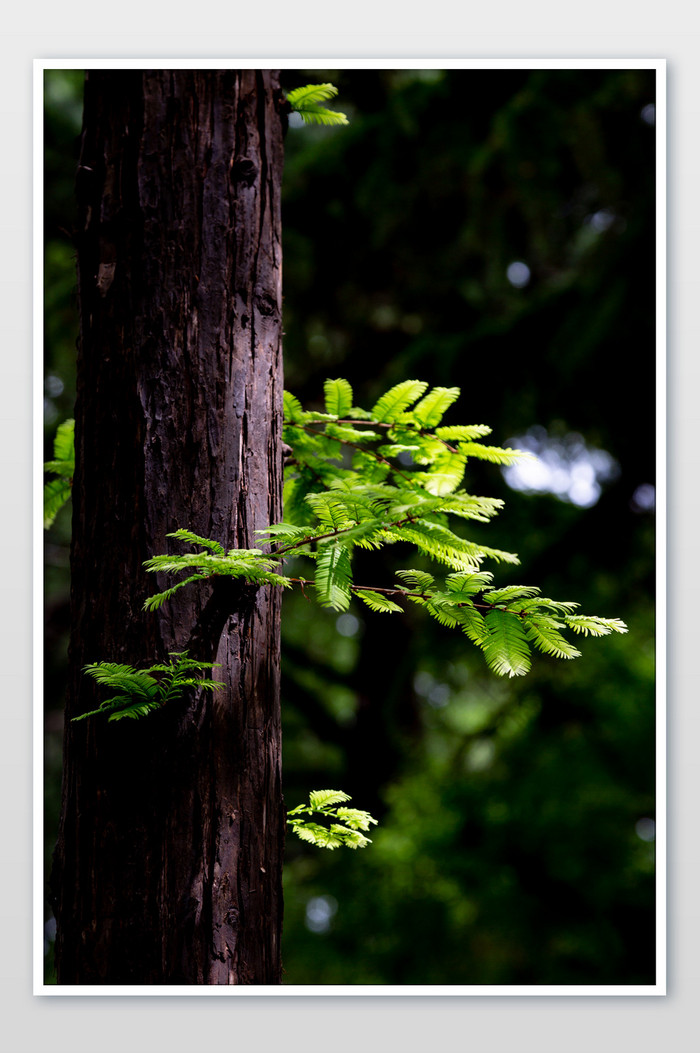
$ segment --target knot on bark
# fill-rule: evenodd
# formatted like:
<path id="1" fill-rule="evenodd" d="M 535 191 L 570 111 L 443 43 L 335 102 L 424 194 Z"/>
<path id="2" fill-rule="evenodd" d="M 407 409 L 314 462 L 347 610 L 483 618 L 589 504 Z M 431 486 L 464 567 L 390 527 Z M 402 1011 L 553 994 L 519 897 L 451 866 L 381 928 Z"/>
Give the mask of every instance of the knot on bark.
<path id="1" fill-rule="evenodd" d="M 230 617 L 234 615 L 245 617 L 251 613 L 254 608 L 259 586 L 237 579 L 222 576 L 214 578 L 212 592 L 200 615 L 187 643 L 187 649 L 191 654 L 206 655 L 206 660 L 212 660 L 216 654 L 221 636 Z"/>
<path id="2" fill-rule="evenodd" d="M 237 183 L 241 183 L 246 186 L 251 186 L 257 177 L 258 173 L 258 167 L 250 158 L 242 158 L 231 163 L 230 177 L 232 182 Z"/>

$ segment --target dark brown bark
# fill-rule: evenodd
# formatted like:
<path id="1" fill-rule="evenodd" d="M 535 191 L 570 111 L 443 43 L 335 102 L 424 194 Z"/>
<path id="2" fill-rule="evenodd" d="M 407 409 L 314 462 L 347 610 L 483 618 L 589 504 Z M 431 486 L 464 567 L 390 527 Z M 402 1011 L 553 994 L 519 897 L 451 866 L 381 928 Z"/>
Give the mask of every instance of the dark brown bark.
<path id="1" fill-rule="evenodd" d="M 157 553 L 183 550 L 165 534 L 183 526 L 228 548 L 255 547 L 255 531 L 281 518 L 281 237 L 279 191 L 282 165 L 282 129 L 277 76 L 271 71 L 98 71 L 88 73 L 82 150 L 78 175 L 80 336 L 76 414 L 76 472 L 73 498 L 71 679 L 67 709 L 62 816 L 54 869 L 58 984 L 276 984 L 280 982 L 281 874 L 284 822 L 280 776 L 279 651 L 279 590 L 199 585 L 180 590 L 159 612 L 144 614 L 143 601 L 167 582 L 144 572 L 143 561 Z M 80 670 L 88 662 L 104 660 L 146 665 L 187 648 L 194 659 L 220 661 L 224 691 L 186 701 L 141 720 L 108 724 L 101 718 L 69 722 L 105 697 Z"/>

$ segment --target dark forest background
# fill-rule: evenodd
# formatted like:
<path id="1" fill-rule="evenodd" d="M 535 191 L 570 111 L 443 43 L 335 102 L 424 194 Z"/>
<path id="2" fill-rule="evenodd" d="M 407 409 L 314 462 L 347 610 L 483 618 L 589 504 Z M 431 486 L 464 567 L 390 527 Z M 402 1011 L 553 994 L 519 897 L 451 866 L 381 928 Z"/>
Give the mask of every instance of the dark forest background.
<path id="1" fill-rule="evenodd" d="M 507 500 L 484 539 L 488 544 L 519 552 L 522 566 L 498 568 L 498 583 L 538 584 L 545 594 L 578 601 L 583 612 L 624 618 L 629 635 L 576 641 L 584 656 L 572 663 L 537 656 L 528 678 L 496 679 L 463 635 L 419 616 L 374 615 L 356 605 L 341 617 L 289 593 L 283 600 L 284 799 L 293 807 L 313 788 L 343 788 L 381 820 L 368 850 L 330 853 L 287 839 L 283 965 L 287 984 L 645 984 L 654 983 L 654 730 L 655 200 L 654 70 L 283 70 L 284 87 L 329 80 L 340 88 L 336 107 L 349 115 L 350 127 L 299 127 L 290 121 L 283 191 L 285 382 L 304 404 L 321 403 L 324 378 L 346 376 L 366 406 L 394 382 L 410 377 L 463 389 L 446 422 L 489 424 L 496 444 L 518 444 L 539 454 L 538 470 L 515 475 L 484 464 L 469 469 L 468 489 Z M 46 71 L 45 147 L 46 457 L 58 423 L 73 414 L 76 325 L 73 192 L 82 106 L 82 72 Z M 46 535 L 46 860 L 49 868 L 58 817 L 62 712 L 67 676 L 69 507 Z M 371 574 L 389 580 L 400 559 L 389 552 Z M 51 976 L 53 921 L 47 907 L 47 962 Z"/>

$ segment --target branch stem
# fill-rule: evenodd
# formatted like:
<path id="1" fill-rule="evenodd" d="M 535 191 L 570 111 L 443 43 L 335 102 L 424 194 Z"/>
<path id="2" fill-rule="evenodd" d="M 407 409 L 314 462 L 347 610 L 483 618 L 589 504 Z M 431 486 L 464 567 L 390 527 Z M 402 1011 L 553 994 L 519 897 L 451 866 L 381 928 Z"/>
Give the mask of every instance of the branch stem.
<path id="1" fill-rule="evenodd" d="M 275 557 L 279 557 L 296 548 L 332 538 L 337 537 L 354 529 L 361 524 L 357 523 L 353 523 L 349 525 L 324 534 L 310 536 L 299 540 L 281 548 L 271 554 Z M 416 521 L 418 517 L 412 516 L 407 516 L 399 520 L 387 524 L 383 524 L 376 529 L 387 531 L 393 527 L 399 527 L 407 523 Z"/>
<path id="2" fill-rule="evenodd" d="M 410 598 L 420 598 L 430 602 L 434 597 L 429 593 L 408 590 L 400 588 L 390 588 L 352 584 L 349 589 L 354 592 L 368 591 L 390 596 L 398 596 Z M 522 618 L 527 618 L 528 611 L 515 611 L 507 607 L 494 604 L 471 602 L 471 606 L 488 611 L 493 610 L 501 610 L 505 613 L 515 614 Z M 289 577 L 288 581 L 302 585 L 302 593 L 305 585 L 315 587 L 315 583 L 309 579 Z M 468 605 L 463 603 L 454 605 L 458 607 Z"/>

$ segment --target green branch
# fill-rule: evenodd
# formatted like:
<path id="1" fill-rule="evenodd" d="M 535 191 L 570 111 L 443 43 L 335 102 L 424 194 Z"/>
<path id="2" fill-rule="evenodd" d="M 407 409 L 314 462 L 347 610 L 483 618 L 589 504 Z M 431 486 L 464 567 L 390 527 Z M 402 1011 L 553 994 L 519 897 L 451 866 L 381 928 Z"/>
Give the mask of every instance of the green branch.
<path id="1" fill-rule="evenodd" d="M 318 790 L 310 792 L 308 804 L 298 806 L 287 812 L 287 821 L 296 835 L 302 840 L 319 847 L 331 850 L 344 846 L 353 849 L 366 847 L 372 840 L 364 835 L 377 821 L 368 812 L 346 807 L 344 803 L 352 800 L 345 792 L 334 790 Z M 328 825 L 322 825 L 304 818 L 304 816 L 318 816 L 322 818 L 334 820 Z"/>
<path id="2" fill-rule="evenodd" d="M 138 719 L 181 699 L 186 689 L 193 687 L 213 692 L 223 688 L 223 684 L 201 675 L 203 671 L 218 667 L 219 663 L 205 663 L 190 659 L 186 651 L 169 653 L 170 662 L 155 664 L 143 670 L 138 670 L 130 665 L 106 662 L 97 662 L 85 666 L 83 672 L 114 693 L 96 709 L 84 713 L 71 719 L 76 722 L 94 716 L 108 716 L 108 723 L 126 718 Z"/>
<path id="3" fill-rule="evenodd" d="M 517 565 L 518 555 L 471 540 L 451 524 L 453 520 L 487 523 L 502 509 L 502 500 L 474 495 L 462 487 L 472 459 L 498 465 L 511 464 L 523 453 L 481 442 L 491 431 L 486 425 L 441 425 L 442 417 L 458 398 L 459 388 L 429 388 L 424 381 L 408 380 L 393 386 L 368 410 L 354 405 L 353 389 L 346 379 L 329 379 L 324 384 L 325 412 L 304 410 L 296 397 L 284 392 L 283 441 L 290 447 L 285 484 L 285 521 L 256 532 L 259 539 L 273 548 L 267 553 L 260 548 L 224 550 L 222 544 L 181 529 L 170 536 L 206 551 L 154 556 L 144 564 L 150 572 L 185 573 L 184 578 L 146 601 L 146 610 L 156 610 L 179 589 L 218 576 L 237 577 L 257 587 L 313 584 L 319 604 L 340 611 L 346 610 L 355 595 L 374 611 L 394 613 L 404 610 L 396 598 L 421 606 L 444 627 L 458 628 L 481 650 L 490 669 L 499 676 L 522 676 L 530 669 L 532 648 L 559 659 L 573 659 L 581 654 L 562 634 L 562 630 L 597 637 L 628 630 L 620 619 L 575 614 L 577 604 L 542 597 L 536 587 L 515 585 L 493 588 L 493 575 L 481 567 L 485 560 Z M 396 572 L 402 584 L 392 589 L 354 583 L 352 559 L 357 548 L 372 550 L 399 543 L 409 546 L 417 555 L 447 568 L 441 583 L 428 571 L 409 569 Z M 280 566 L 290 556 L 309 560 L 315 565 L 313 580 L 284 574 Z M 398 471 L 391 459 L 407 453 L 412 464 L 411 474 Z M 351 466 L 338 463 L 338 443 L 355 451 Z"/>
<path id="4" fill-rule="evenodd" d="M 54 459 L 44 463 L 44 470 L 50 477 L 44 484 L 44 528 L 48 529 L 53 523 L 58 513 L 71 497 L 75 467 L 74 436 L 74 419 L 69 419 L 59 425 L 54 441 Z"/>
<path id="5" fill-rule="evenodd" d="M 307 85 L 287 92 L 286 98 L 292 112 L 298 112 L 305 123 L 310 124 L 314 123 L 326 125 L 345 125 L 349 123 L 345 114 L 338 111 L 333 111 L 319 104 L 335 97 L 338 93 L 338 89 L 330 83 L 317 85 Z"/>

